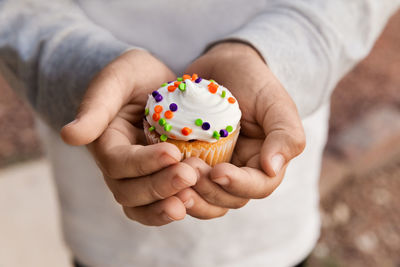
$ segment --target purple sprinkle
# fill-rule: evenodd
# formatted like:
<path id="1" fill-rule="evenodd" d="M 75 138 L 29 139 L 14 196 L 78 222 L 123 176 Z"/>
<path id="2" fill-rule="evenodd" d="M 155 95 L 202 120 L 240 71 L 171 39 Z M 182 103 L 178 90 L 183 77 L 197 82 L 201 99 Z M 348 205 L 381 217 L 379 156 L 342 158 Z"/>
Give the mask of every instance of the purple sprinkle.
<path id="1" fill-rule="evenodd" d="M 152 94 L 153 97 L 155 97 L 160 94 L 159 93 L 158 91 L 153 91 Z"/>
<path id="2" fill-rule="evenodd" d="M 208 122 L 204 122 L 202 125 L 202 129 L 205 130 L 209 130 L 210 128 L 210 124 Z"/>
<path id="3" fill-rule="evenodd" d="M 220 132 L 219 131 L 221 137 L 227 137 L 229 133 L 228 132 L 226 129 L 221 129 Z"/>
<path id="4" fill-rule="evenodd" d="M 202 80 L 202 78 L 200 77 L 196 79 L 195 82 L 196 83 L 200 83 Z"/>
<path id="5" fill-rule="evenodd" d="M 169 81 L 168 84 L 175 82 L 173 81 Z"/>
<path id="6" fill-rule="evenodd" d="M 174 112 L 177 111 L 178 107 L 177 104 L 173 103 L 172 102 L 169 106 L 169 109 Z"/>
<path id="7" fill-rule="evenodd" d="M 161 94 L 159 94 L 154 97 L 157 103 L 158 102 L 159 102 L 163 100 L 163 98 Z"/>

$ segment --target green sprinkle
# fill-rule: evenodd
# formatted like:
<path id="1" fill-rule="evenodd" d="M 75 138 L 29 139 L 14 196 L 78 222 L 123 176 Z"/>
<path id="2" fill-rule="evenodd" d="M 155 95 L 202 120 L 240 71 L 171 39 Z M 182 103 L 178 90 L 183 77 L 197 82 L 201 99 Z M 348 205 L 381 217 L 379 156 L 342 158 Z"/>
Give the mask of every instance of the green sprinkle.
<path id="1" fill-rule="evenodd" d="M 183 81 L 183 78 L 182 77 L 178 77 L 177 80 L 178 81 Z"/>
<path id="2" fill-rule="evenodd" d="M 217 139 L 218 141 L 220 137 L 220 134 L 216 131 L 214 131 L 213 134 L 213 138 Z"/>
<path id="3" fill-rule="evenodd" d="M 152 125 L 149 129 L 150 132 L 155 130 L 155 127 L 153 126 Z"/>
<path id="4" fill-rule="evenodd" d="M 167 85 L 168 85 L 168 83 L 164 83 L 160 86 L 163 87 Z"/>
<path id="5" fill-rule="evenodd" d="M 159 125 L 162 126 L 164 126 L 166 123 L 166 119 L 162 118 L 159 120 Z"/>
<path id="6" fill-rule="evenodd" d="M 221 96 L 223 98 L 225 98 L 226 94 L 226 92 L 227 91 L 223 90 Z"/>
<path id="7" fill-rule="evenodd" d="M 203 122 L 201 119 L 196 119 L 195 121 L 195 125 L 200 126 L 202 126 Z"/>
<path id="8" fill-rule="evenodd" d="M 173 126 L 167 123 L 164 125 L 164 130 L 168 132 L 171 131 L 172 127 Z"/>
<path id="9" fill-rule="evenodd" d="M 168 139 L 167 135 L 164 134 L 160 136 L 160 140 L 163 142 L 164 142 Z"/>
<path id="10" fill-rule="evenodd" d="M 149 113 L 149 109 L 147 107 L 145 110 L 145 115 L 147 116 Z"/>
<path id="11" fill-rule="evenodd" d="M 226 129 L 228 132 L 232 132 L 233 131 L 233 127 L 229 125 L 229 126 L 226 127 Z"/>
<path id="12" fill-rule="evenodd" d="M 208 80 L 213 83 L 214 83 L 216 82 L 212 79 Z"/>
<path id="13" fill-rule="evenodd" d="M 184 83 L 180 83 L 179 86 L 179 90 L 184 91 L 185 91 L 186 87 L 186 84 Z"/>

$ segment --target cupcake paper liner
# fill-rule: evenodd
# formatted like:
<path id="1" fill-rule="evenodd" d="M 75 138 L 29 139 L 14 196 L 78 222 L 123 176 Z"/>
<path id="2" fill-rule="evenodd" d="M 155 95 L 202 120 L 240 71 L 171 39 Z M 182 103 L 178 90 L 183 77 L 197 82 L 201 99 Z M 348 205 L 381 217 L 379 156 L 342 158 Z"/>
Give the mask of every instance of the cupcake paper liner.
<path id="1" fill-rule="evenodd" d="M 171 143 L 177 146 L 180 150 L 182 154 L 182 159 L 193 157 L 197 157 L 203 160 L 211 166 L 224 162 L 230 162 L 239 133 L 240 129 L 239 124 L 235 131 L 229 134 L 228 137 L 220 138 L 217 142 L 211 143 L 197 140 L 192 142 L 188 141 L 169 139 L 165 142 Z M 145 134 L 148 144 L 154 144 L 162 142 L 160 139 L 160 135 L 155 131 L 149 131 L 150 124 L 144 119 L 144 130 Z"/>

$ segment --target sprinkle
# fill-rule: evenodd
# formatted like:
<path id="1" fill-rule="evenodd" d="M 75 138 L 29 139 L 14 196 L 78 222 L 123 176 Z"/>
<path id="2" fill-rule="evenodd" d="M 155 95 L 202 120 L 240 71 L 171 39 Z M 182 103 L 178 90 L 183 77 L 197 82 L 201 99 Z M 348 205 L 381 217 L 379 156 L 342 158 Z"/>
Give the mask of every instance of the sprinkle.
<path id="1" fill-rule="evenodd" d="M 148 127 L 150 128 L 148 129 L 150 132 L 155 130 L 155 127 L 154 126 L 150 126 L 152 127 Z"/>
<path id="2" fill-rule="evenodd" d="M 220 136 L 220 134 L 216 131 L 214 131 L 212 137 L 213 135 L 213 139 L 214 138 L 218 140 L 219 140 Z"/>
<path id="3" fill-rule="evenodd" d="M 162 118 L 159 120 L 159 125 L 162 126 L 164 126 L 166 123 L 166 119 Z"/>
<path id="4" fill-rule="evenodd" d="M 221 96 L 223 98 L 225 98 L 226 94 L 226 92 L 227 91 L 223 90 Z"/>
<path id="5" fill-rule="evenodd" d="M 226 127 L 226 129 L 228 132 L 232 132 L 233 131 L 233 127 L 229 125 L 229 126 Z"/>
<path id="6" fill-rule="evenodd" d="M 186 74 L 184 75 L 183 76 L 183 80 L 190 79 L 191 79 L 191 76 Z"/>
<path id="7" fill-rule="evenodd" d="M 202 78 L 200 77 L 196 79 L 195 82 L 196 83 L 200 83 L 202 80 Z"/>
<path id="8" fill-rule="evenodd" d="M 212 83 L 214 83 L 216 82 L 212 79 L 208 80 Z"/>
<path id="9" fill-rule="evenodd" d="M 168 139 L 167 135 L 164 134 L 160 136 L 160 140 L 163 142 L 164 142 Z"/>
<path id="10" fill-rule="evenodd" d="M 164 130 L 168 132 L 171 131 L 172 127 L 171 124 L 166 123 L 164 126 Z"/>
<path id="11" fill-rule="evenodd" d="M 168 83 L 164 83 L 160 86 L 162 87 L 165 87 Z"/>
<path id="12" fill-rule="evenodd" d="M 147 107 L 145 110 L 145 115 L 147 116 L 149 113 L 149 109 Z"/>
<path id="13" fill-rule="evenodd" d="M 167 88 L 169 92 L 174 92 L 175 91 L 177 87 L 170 85 L 172 86 L 168 86 L 168 88 Z"/>
<path id="14" fill-rule="evenodd" d="M 195 121 L 195 125 L 200 126 L 202 126 L 203 122 L 201 119 L 196 119 Z"/>
<path id="15" fill-rule="evenodd" d="M 169 81 L 168 84 L 175 82 L 173 81 Z"/>
<path id="16" fill-rule="evenodd" d="M 154 108 L 154 111 L 157 113 L 161 113 L 163 109 L 164 108 L 160 105 L 156 105 Z"/>
<path id="17" fill-rule="evenodd" d="M 158 113 L 154 113 L 152 117 L 154 121 L 158 121 L 160 118 L 160 114 Z"/>
<path id="18" fill-rule="evenodd" d="M 183 78 L 182 77 L 178 77 L 177 80 L 178 81 L 183 81 Z"/>
<path id="19" fill-rule="evenodd" d="M 226 129 L 221 129 L 219 133 L 221 137 L 227 137 L 229 133 L 228 132 Z"/>
<path id="20" fill-rule="evenodd" d="M 156 102 L 159 102 L 163 100 L 163 98 L 161 94 L 159 94 L 156 96 L 155 97 Z"/>
<path id="21" fill-rule="evenodd" d="M 232 97 L 229 97 L 228 100 L 229 103 L 233 104 L 237 101 Z"/>
<path id="22" fill-rule="evenodd" d="M 152 94 L 153 97 L 155 97 L 160 94 L 159 93 L 158 91 L 153 91 Z"/>
<path id="23" fill-rule="evenodd" d="M 191 79 L 193 80 L 191 81 L 194 81 L 198 79 L 198 75 L 195 73 L 193 74 Z"/>
<path id="24" fill-rule="evenodd" d="M 203 130 L 209 130 L 210 128 L 210 124 L 207 122 L 203 122 L 202 127 Z"/>
<path id="25" fill-rule="evenodd" d="M 191 135 L 192 129 L 188 127 L 183 127 L 181 131 L 183 135 L 188 136 L 190 133 Z"/>
<path id="26" fill-rule="evenodd" d="M 174 84 L 175 87 L 177 87 L 182 83 L 179 81 L 175 81 Z"/>
<path id="27" fill-rule="evenodd" d="M 217 92 L 218 86 L 218 85 L 214 83 L 210 83 L 208 86 L 209 91 L 213 94 L 215 94 Z"/>
<path id="28" fill-rule="evenodd" d="M 164 114 L 164 117 L 168 119 L 174 118 L 173 117 L 174 115 L 172 111 L 171 110 L 167 110 Z"/>
<path id="29" fill-rule="evenodd" d="M 169 106 L 169 109 L 174 112 L 177 111 L 178 107 L 177 104 L 173 103 L 172 102 Z"/>
<path id="30" fill-rule="evenodd" d="M 181 91 L 185 91 L 186 87 L 186 84 L 185 83 L 181 83 L 179 86 L 179 88 Z"/>
<path id="31" fill-rule="evenodd" d="M 177 139 L 176 138 L 176 136 L 171 134 L 170 137 L 171 138 Z"/>

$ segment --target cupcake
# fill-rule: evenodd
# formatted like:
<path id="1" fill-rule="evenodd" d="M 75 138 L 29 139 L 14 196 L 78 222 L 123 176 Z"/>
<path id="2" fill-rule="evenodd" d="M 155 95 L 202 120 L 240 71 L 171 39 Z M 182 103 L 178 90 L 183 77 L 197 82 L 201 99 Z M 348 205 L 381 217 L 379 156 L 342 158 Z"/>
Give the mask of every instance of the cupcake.
<path id="1" fill-rule="evenodd" d="M 213 80 L 202 79 L 195 74 L 191 75 L 184 75 L 175 81 L 162 84 L 158 90 L 152 92 L 148 99 L 145 109 L 144 129 L 147 141 L 150 145 L 161 142 L 168 142 L 177 146 L 182 153 L 183 158 L 193 157 L 199 157 L 212 166 L 222 162 L 229 162 L 231 158 L 240 130 L 240 124 L 241 112 L 237 101 L 233 95 L 224 87 Z"/>

